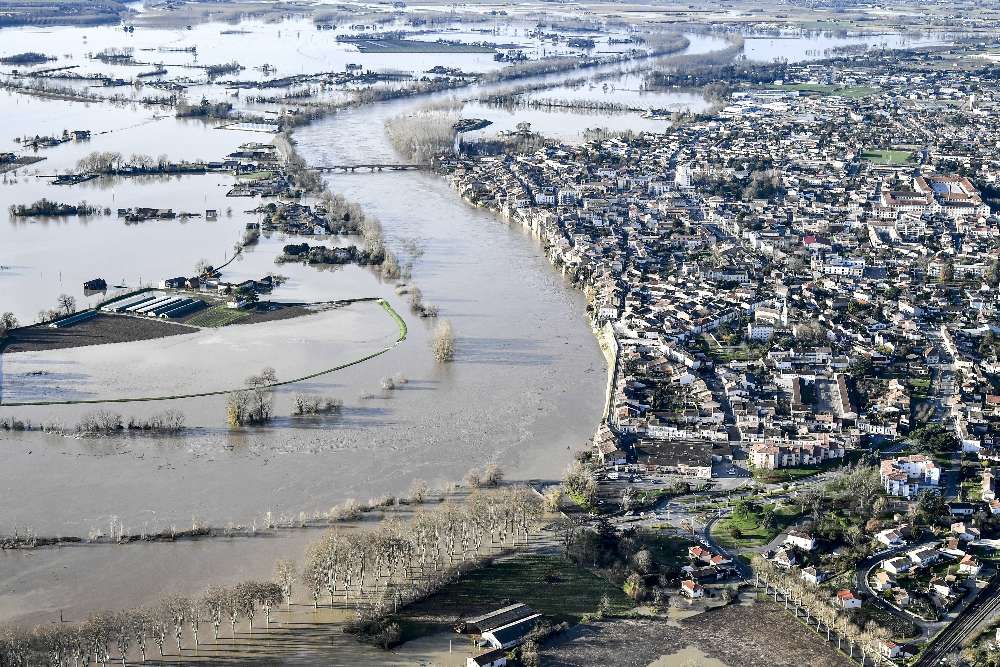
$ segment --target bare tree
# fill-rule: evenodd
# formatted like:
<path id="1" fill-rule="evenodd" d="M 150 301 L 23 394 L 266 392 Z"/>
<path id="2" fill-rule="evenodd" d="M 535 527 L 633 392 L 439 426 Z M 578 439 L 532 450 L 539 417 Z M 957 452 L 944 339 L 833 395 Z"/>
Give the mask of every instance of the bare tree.
<path id="1" fill-rule="evenodd" d="M 503 481 L 504 475 L 503 471 L 496 463 L 490 463 L 485 468 L 482 475 L 482 482 L 485 487 L 494 487 L 499 485 Z"/>
<path id="2" fill-rule="evenodd" d="M 147 637 L 153 632 L 153 616 L 147 609 L 141 608 L 136 608 L 128 611 L 128 625 L 136 646 L 139 651 L 141 662 L 145 663 L 146 659 L 147 641 Z"/>
<path id="3" fill-rule="evenodd" d="M 236 585 L 234 589 L 234 593 L 239 609 L 240 614 L 246 618 L 248 622 L 248 633 L 253 634 L 253 622 L 256 610 L 258 588 L 259 584 L 254 581 L 246 581 Z"/>
<path id="4" fill-rule="evenodd" d="M 4 336 L 11 330 L 18 326 L 18 321 L 12 312 L 5 312 L 0 315 L 0 337 Z"/>
<path id="5" fill-rule="evenodd" d="M 290 605 L 293 588 L 298 576 L 296 565 L 293 561 L 281 559 L 275 563 L 274 574 L 274 581 L 281 586 L 283 594 L 288 605 Z"/>
<path id="6" fill-rule="evenodd" d="M 68 315 L 74 313 L 76 310 L 76 304 L 75 297 L 65 294 L 60 294 L 57 300 L 57 304 L 58 308 Z"/>
<path id="7" fill-rule="evenodd" d="M 272 582 L 261 582 L 257 588 L 257 601 L 262 608 L 265 614 L 265 624 L 269 627 L 271 609 L 281 604 L 284 599 L 284 595 L 283 590 L 280 585 Z"/>

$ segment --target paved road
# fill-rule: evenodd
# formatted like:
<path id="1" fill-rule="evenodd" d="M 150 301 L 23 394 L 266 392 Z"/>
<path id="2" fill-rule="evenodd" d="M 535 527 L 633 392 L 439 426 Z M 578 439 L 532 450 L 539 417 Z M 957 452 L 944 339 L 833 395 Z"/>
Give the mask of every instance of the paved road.
<path id="1" fill-rule="evenodd" d="M 750 567 L 737 557 L 737 555 L 721 545 L 714 540 L 711 535 L 711 531 L 712 527 L 715 523 L 729 514 L 730 510 L 726 510 L 721 514 L 706 522 L 702 531 L 702 541 L 712 549 L 732 561 L 735 571 L 745 580 L 749 580 L 753 578 L 753 572 Z"/>

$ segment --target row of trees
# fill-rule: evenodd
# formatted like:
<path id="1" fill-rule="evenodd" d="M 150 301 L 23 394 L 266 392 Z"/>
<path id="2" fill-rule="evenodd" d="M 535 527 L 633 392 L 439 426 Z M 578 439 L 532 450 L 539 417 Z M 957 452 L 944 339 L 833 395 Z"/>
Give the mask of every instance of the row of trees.
<path id="1" fill-rule="evenodd" d="M 53 217 L 77 215 L 82 216 L 89 216 L 103 212 L 99 208 L 89 205 L 85 200 L 75 204 L 68 204 L 57 202 L 43 198 L 29 205 L 11 205 L 8 210 L 9 214 L 12 218 L 23 217 Z M 111 209 L 105 209 L 108 214 Z"/>
<path id="2" fill-rule="evenodd" d="M 103 410 L 96 411 L 83 416 L 76 426 L 76 431 L 83 434 L 98 434 L 109 435 L 129 431 L 145 431 L 163 433 L 177 433 L 184 429 L 185 417 L 181 411 L 171 408 L 146 418 L 132 417 L 125 418 L 121 414 Z"/>
<path id="3" fill-rule="evenodd" d="M 818 633 L 825 632 L 827 642 L 836 636 L 838 650 L 842 650 L 853 659 L 857 651 L 861 653 L 863 666 L 870 658 L 875 665 L 883 661 L 893 664 L 881 654 L 881 644 L 892 637 L 890 631 L 872 621 L 864 622 L 858 614 L 853 615 L 838 607 L 836 600 L 817 587 L 809 585 L 797 578 L 790 572 L 779 569 L 763 556 L 755 555 L 751 561 L 757 586 L 764 588 L 765 594 L 774 596 L 775 602 L 781 600 L 787 610 L 790 606 L 797 618 L 801 615 L 807 626 L 813 625 Z"/>
<path id="4" fill-rule="evenodd" d="M 542 500 L 528 487 L 508 487 L 496 492 L 475 492 L 462 504 L 445 503 L 433 509 L 418 512 L 410 521 L 384 521 L 376 529 L 353 532 L 334 530 L 309 547 L 300 578 L 316 608 L 327 598 L 332 607 L 340 598 L 355 609 L 360 634 L 372 638 L 385 637 L 390 616 L 401 607 L 425 597 L 438 589 L 487 552 L 506 545 L 513 547 L 521 540 L 526 541 L 542 510 Z"/>
<path id="5" fill-rule="evenodd" d="M 170 595 L 151 607 L 135 608 L 117 612 L 100 612 L 93 614 L 82 624 L 41 624 L 30 630 L 9 625 L 0 629 L 0 665 L 13 667 L 79 665 L 92 662 L 107 665 L 113 656 L 125 666 L 130 656 L 137 656 L 144 664 L 151 644 L 155 644 L 160 657 L 166 655 L 172 642 L 180 656 L 186 628 L 196 648 L 202 643 L 202 627 L 211 626 L 214 641 L 218 640 L 223 623 L 230 625 L 232 637 L 236 638 L 239 623 L 245 620 L 247 632 L 252 633 L 257 612 L 262 611 L 266 625 L 270 625 L 272 611 L 287 599 L 294 576 L 289 578 L 279 562 L 277 582 L 244 581 L 231 587 L 211 586 L 199 597 Z"/>
<path id="6" fill-rule="evenodd" d="M 417 287 L 409 285 L 401 285 L 396 290 L 398 294 L 407 294 L 411 311 L 415 314 L 422 318 L 437 318 L 439 311 L 436 306 L 425 301 L 422 291 Z"/>

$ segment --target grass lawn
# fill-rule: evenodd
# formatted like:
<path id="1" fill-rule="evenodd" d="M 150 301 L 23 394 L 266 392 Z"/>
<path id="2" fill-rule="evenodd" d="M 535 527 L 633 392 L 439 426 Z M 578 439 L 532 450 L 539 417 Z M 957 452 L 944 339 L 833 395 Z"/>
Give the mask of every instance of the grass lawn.
<path id="1" fill-rule="evenodd" d="M 250 317 L 250 313 L 244 310 L 232 309 L 227 308 L 224 304 L 219 304 L 211 307 L 195 315 L 183 324 L 200 327 L 220 327 L 235 323 Z"/>
<path id="2" fill-rule="evenodd" d="M 476 615 L 517 602 L 524 603 L 546 616 L 553 624 L 565 621 L 575 625 L 583 615 L 596 612 L 604 595 L 611 601 L 611 614 L 622 613 L 633 608 L 634 604 L 619 587 L 560 557 L 531 555 L 498 562 L 492 565 L 471 571 L 428 598 L 402 610 L 397 617 L 406 640 L 450 628 L 459 619 Z"/>
<path id="3" fill-rule="evenodd" d="M 805 467 L 801 468 L 785 468 L 772 470 L 755 468 L 752 472 L 753 478 L 761 483 L 776 484 L 796 481 L 822 472 L 823 468 L 817 467 Z"/>
<path id="4" fill-rule="evenodd" d="M 274 176 L 274 172 L 263 170 L 240 175 L 238 178 L 245 181 L 253 181 L 270 179 Z"/>
<path id="5" fill-rule="evenodd" d="M 922 399 L 927 398 L 931 382 L 929 379 L 912 379 L 908 381 L 911 388 L 911 396 Z"/>
<path id="6" fill-rule="evenodd" d="M 917 627 L 911 622 L 899 618 L 891 614 L 872 604 L 867 604 L 857 610 L 858 615 L 866 622 L 870 619 L 890 630 L 896 638 L 900 638 L 913 637 L 916 633 Z"/>
<path id="7" fill-rule="evenodd" d="M 567 490 L 566 496 L 583 511 L 590 513 L 596 512 L 597 508 L 589 502 L 580 494 Z M 609 512 L 617 508 L 608 507 Z"/>
<path id="8" fill-rule="evenodd" d="M 914 155 L 911 151 L 890 149 L 867 149 L 862 154 L 861 158 L 876 164 L 887 165 L 902 165 L 913 161 Z"/>
<path id="9" fill-rule="evenodd" d="M 846 97 L 854 99 L 858 99 L 870 96 L 879 92 L 874 88 L 858 86 L 850 86 L 842 87 L 831 85 L 809 84 L 786 84 L 772 87 L 779 90 L 797 91 Z"/>
<path id="10" fill-rule="evenodd" d="M 731 515 L 717 522 L 712 529 L 712 537 L 725 547 L 751 547 L 765 545 L 772 540 L 784 529 L 796 521 L 802 515 L 793 507 L 784 506 L 778 507 L 771 504 L 764 506 L 774 508 L 776 521 L 774 528 L 765 528 L 759 524 L 760 514 L 740 521 Z M 733 536 L 734 529 L 739 531 L 740 537 Z"/>
<path id="11" fill-rule="evenodd" d="M 982 486 L 980 480 L 976 479 L 966 479 L 961 482 L 961 490 L 963 493 L 963 497 L 966 502 L 982 502 Z"/>

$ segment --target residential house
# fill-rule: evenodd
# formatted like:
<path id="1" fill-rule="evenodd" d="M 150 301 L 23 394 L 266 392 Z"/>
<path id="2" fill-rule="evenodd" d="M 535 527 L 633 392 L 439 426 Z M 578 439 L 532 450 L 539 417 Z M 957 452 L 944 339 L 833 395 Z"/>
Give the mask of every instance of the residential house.
<path id="1" fill-rule="evenodd" d="M 681 593 L 690 599 L 700 598 L 704 596 L 704 588 L 695 581 L 689 579 L 681 582 L 680 591 Z"/>
<path id="2" fill-rule="evenodd" d="M 958 571 L 960 572 L 974 577 L 978 575 L 981 569 L 981 566 L 978 560 L 971 554 L 968 554 L 960 560 Z"/>
<path id="3" fill-rule="evenodd" d="M 852 609 L 862 607 L 862 600 L 856 596 L 853 592 L 847 589 L 839 590 L 836 595 L 839 606 L 843 609 Z"/>
<path id="4" fill-rule="evenodd" d="M 814 537 L 802 531 L 793 529 L 789 531 L 783 544 L 793 546 L 808 552 L 812 551 L 816 547 L 816 542 Z"/>
<path id="5" fill-rule="evenodd" d="M 911 567 L 911 562 L 908 558 L 902 557 L 898 557 L 883 561 L 881 567 L 886 571 L 892 574 L 897 575 L 909 571 Z"/>

